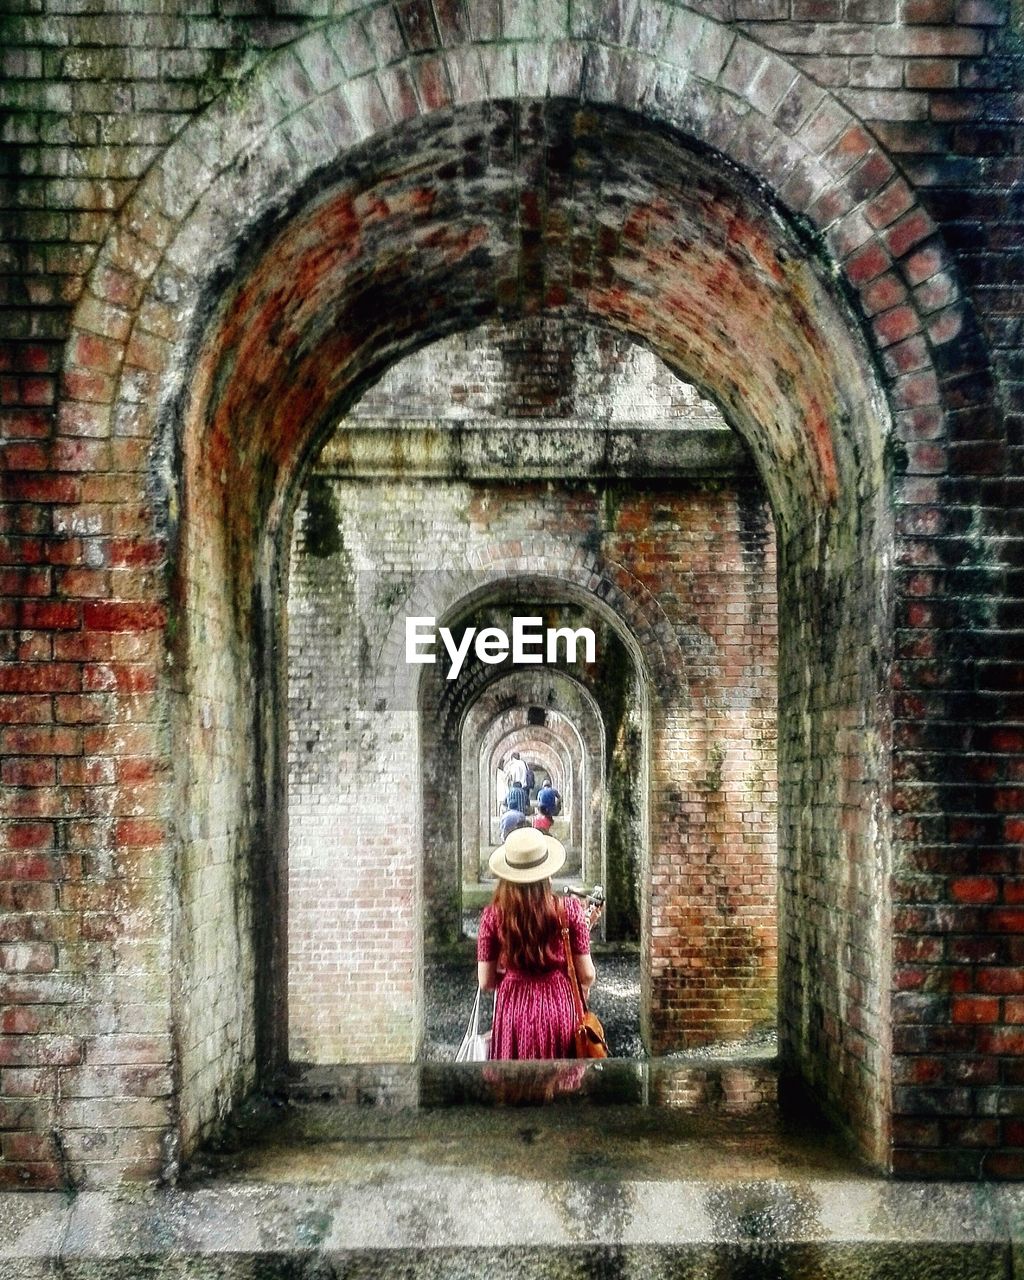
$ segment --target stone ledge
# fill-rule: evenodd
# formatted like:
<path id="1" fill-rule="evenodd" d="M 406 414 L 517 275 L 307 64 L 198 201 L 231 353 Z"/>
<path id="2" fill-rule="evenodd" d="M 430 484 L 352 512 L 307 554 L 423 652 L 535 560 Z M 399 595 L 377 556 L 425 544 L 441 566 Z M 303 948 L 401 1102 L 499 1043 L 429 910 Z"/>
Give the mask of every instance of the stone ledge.
<path id="1" fill-rule="evenodd" d="M 508 1274 L 528 1276 L 723 1277 L 757 1274 L 784 1277 L 919 1277 L 967 1280 L 1024 1275 L 1013 1245 L 1021 1240 L 1024 1192 L 1013 1188 L 958 1184 L 888 1183 L 874 1180 L 604 1181 L 594 1169 L 569 1182 L 424 1167 L 369 1182 L 311 1186 L 250 1183 L 209 1188 L 81 1194 L 72 1199 L 52 1192 L 0 1194 L 0 1261 L 9 1280 L 58 1275 L 90 1280 L 158 1274 L 162 1277 L 317 1277 L 401 1274 L 408 1278 Z"/>
<path id="2" fill-rule="evenodd" d="M 810 1116 L 794 1128 L 771 1106 L 734 1108 L 728 1100 L 730 1082 L 775 1076 L 771 1063 L 638 1064 L 615 1061 L 587 1064 L 584 1079 L 576 1080 L 577 1063 L 501 1064 L 494 1079 L 474 1065 L 312 1068 L 241 1110 L 219 1143 L 199 1156 L 176 1188 L 123 1188 L 77 1194 L 12 1192 L 0 1195 L 0 1275 L 6 1280 L 157 1280 L 330 1280 L 393 1276 L 414 1280 L 510 1275 L 530 1280 L 825 1280 L 1011 1280 L 1024 1274 L 1014 1252 L 1024 1237 L 1024 1188 L 988 1184 L 891 1182 L 866 1173 Z M 576 1089 L 545 1106 L 508 1104 L 508 1085 L 538 1083 L 552 1070 L 571 1073 Z M 721 1087 L 691 1104 L 658 1103 L 668 1082 L 679 1086 L 717 1073 Z M 465 1104 L 476 1096 L 492 1096 L 492 1106 Z"/>
<path id="3" fill-rule="evenodd" d="M 581 429 L 577 423 L 525 423 L 521 420 L 486 421 L 390 420 L 360 421 L 334 435 L 321 454 L 315 469 L 320 474 L 354 477 L 455 478 L 471 480 L 672 478 L 728 476 L 752 469 L 753 464 L 740 438 L 728 428 L 664 428 L 632 423 Z"/>

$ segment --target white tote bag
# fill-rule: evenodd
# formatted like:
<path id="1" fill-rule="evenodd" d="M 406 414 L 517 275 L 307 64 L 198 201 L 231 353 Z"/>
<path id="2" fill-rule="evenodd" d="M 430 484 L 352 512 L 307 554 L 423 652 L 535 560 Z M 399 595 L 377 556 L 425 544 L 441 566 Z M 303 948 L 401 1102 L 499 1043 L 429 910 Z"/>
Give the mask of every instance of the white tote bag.
<path id="1" fill-rule="evenodd" d="M 491 1037 L 491 1031 L 480 1033 L 479 1028 L 480 1002 L 481 993 L 478 986 L 468 1026 L 455 1058 L 455 1062 L 475 1062 L 488 1060 Z"/>

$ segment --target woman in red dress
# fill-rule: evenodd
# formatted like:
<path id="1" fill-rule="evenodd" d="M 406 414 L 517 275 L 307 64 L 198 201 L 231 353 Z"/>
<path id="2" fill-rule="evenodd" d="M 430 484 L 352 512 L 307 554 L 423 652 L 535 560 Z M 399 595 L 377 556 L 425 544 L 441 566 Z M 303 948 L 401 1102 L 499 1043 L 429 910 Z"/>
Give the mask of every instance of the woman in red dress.
<path id="1" fill-rule="evenodd" d="M 493 901 L 482 913 L 478 938 L 478 977 L 482 990 L 496 990 L 490 1055 L 492 1059 L 550 1059 L 572 1057 L 576 1016 L 567 970 L 557 904 L 549 880 L 564 864 L 566 853 L 559 841 L 532 828 L 514 830 L 489 859 L 490 869 L 498 878 Z M 596 976 L 590 952 L 589 928 L 585 911 L 579 899 L 569 898 L 561 905 L 568 928 L 577 976 L 585 997 Z"/>

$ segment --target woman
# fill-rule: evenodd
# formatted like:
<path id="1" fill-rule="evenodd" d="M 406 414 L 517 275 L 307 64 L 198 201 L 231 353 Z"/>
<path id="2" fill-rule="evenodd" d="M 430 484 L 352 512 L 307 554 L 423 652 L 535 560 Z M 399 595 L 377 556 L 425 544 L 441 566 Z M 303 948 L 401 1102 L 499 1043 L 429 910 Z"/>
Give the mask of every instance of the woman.
<path id="1" fill-rule="evenodd" d="M 490 856 L 489 867 L 498 880 L 492 903 L 482 912 L 478 938 L 478 978 L 482 990 L 496 990 L 490 1055 L 492 1059 L 547 1059 L 572 1057 L 576 1017 L 566 965 L 558 908 L 549 880 L 563 865 L 567 854 L 562 844 L 529 826 L 510 833 L 505 843 Z M 571 897 L 562 903 L 580 986 L 585 997 L 596 976 L 590 953 L 589 929 L 583 904 Z"/>

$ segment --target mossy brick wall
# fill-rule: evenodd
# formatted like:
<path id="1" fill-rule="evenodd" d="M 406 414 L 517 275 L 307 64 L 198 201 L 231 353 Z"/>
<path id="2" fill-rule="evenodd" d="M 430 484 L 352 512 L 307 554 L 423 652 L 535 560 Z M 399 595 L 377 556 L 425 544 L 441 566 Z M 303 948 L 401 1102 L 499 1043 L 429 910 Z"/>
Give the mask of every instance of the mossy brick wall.
<path id="1" fill-rule="evenodd" d="M 674 376 L 655 354 L 611 332 L 566 323 L 562 318 L 540 316 L 525 325 L 490 325 L 443 340 L 402 360 L 360 398 L 349 414 L 354 419 L 442 418 L 447 421 L 572 420 L 578 423 L 641 424 L 646 428 L 723 428 L 722 414 L 691 385 Z"/>
<path id="2" fill-rule="evenodd" d="M 875 1160 L 902 1173 L 1013 1176 L 1023 1173 L 1021 1042 L 1014 974 L 1022 956 L 1017 901 L 1023 816 L 1020 790 L 1021 226 L 1020 29 L 1009 2 L 880 0 L 679 5 L 368 4 L 341 18 L 315 8 L 227 14 L 196 5 L 78 13 L 11 0 L 3 20 L 3 434 L 3 923 L 2 1173 L 15 1186 L 174 1174 L 180 1139 L 187 1146 L 274 1056 L 272 1024 L 250 995 L 248 973 L 274 967 L 248 940 L 251 908 L 244 804 L 261 799 L 239 739 L 253 728 L 245 680 L 253 636 L 227 625 L 221 582 L 186 593 L 186 623 L 217 642 L 217 662 L 170 684 L 166 659 L 182 635 L 164 568 L 177 567 L 175 438 L 190 468 L 191 528 L 207 534 L 206 564 L 259 524 L 244 502 L 287 483 L 290 442 L 232 389 L 247 382 L 281 410 L 277 338 L 292 321 L 253 331 L 267 377 L 254 380 L 257 356 L 239 349 L 240 383 L 223 366 L 226 412 L 206 433 L 209 469 L 200 467 L 192 429 L 158 435 L 154 425 L 197 369 L 187 343 L 259 241 L 263 218 L 341 151 L 417 153 L 450 102 L 468 121 L 475 102 L 552 97 L 587 102 L 604 127 L 617 109 L 666 129 L 666 149 L 644 195 L 670 176 L 682 139 L 695 139 L 725 183 L 747 170 L 817 242 L 787 241 L 791 271 L 808 251 L 828 262 L 851 303 L 850 326 L 811 289 L 806 307 L 761 310 L 773 269 L 741 229 L 760 224 L 749 201 L 730 233 L 747 266 L 688 299 L 660 231 L 686 207 L 685 192 L 628 223 L 598 192 L 602 164 L 632 175 L 646 145 L 638 131 L 632 156 L 600 128 L 575 175 L 577 195 L 603 208 L 603 231 L 566 252 L 555 219 L 564 190 L 526 145 L 505 164 L 496 146 L 472 153 L 437 132 L 436 193 L 459 191 L 463 215 L 474 209 L 476 174 L 490 175 L 474 245 L 463 244 L 443 203 L 419 265 L 389 251 L 409 241 L 415 210 L 373 205 L 374 240 L 343 239 L 378 285 L 378 311 L 359 314 L 368 347 L 354 362 L 325 342 L 322 361 L 353 376 L 397 353 L 380 334 L 392 286 L 401 292 L 405 319 L 424 339 L 466 324 L 470 309 L 579 303 L 603 320 L 629 326 L 681 366 L 699 366 L 752 444 L 781 525 L 820 495 L 801 458 L 821 456 L 822 437 L 778 432 L 787 411 L 752 356 L 803 351 L 790 399 L 806 398 L 822 352 L 856 332 L 872 353 L 880 394 L 873 411 L 893 419 L 886 460 L 894 530 L 882 562 L 892 621 L 867 636 L 861 618 L 877 609 L 878 581 L 820 611 L 840 573 L 812 568 L 830 542 L 809 526 L 780 544 L 781 578 L 807 663 L 783 658 L 780 793 L 785 845 L 795 843 L 819 891 L 783 866 L 783 1043 L 788 1062 L 857 1127 Z M 674 249 L 719 244 L 725 222 L 712 199 Z M 181 830 L 183 775 L 217 760 L 202 806 Z M 525 142 L 550 128 L 556 162 L 566 138 L 552 107 L 511 128 Z M 281 421 L 321 423 L 321 383 L 288 373 L 308 401 Z M 225 445 L 227 420 L 249 422 L 253 454 Z M 839 618 L 845 683 L 825 670 Z M 194 943 L 201 920 L 226 951 L 218 962 Z M 511 164 L 544 199 L 533 205 L 506 179 Z M 251 575 L 245 555 L 223 577 L 243 590 Z M 729 363 L 742 368 L 747 395 L 729 399 Z M 205 490 L 209 474 L 225 474 L 230 501 Z M 657 271 L 625 265 L 642 241 Z M 865 425 L 825 422 L 833 444 Z M 849 912 L 837 898 L 835 870 L 848 870 Z M 191 740 L 175 729 L 178 706 L 196 727 Z M 800 346 L 820 321 L 831 342 Z M 847 701 L 829 722 L 828 685 Z M 515 274 L 491 247 L 514 246 Z M 725 342 L 696 322 L 711 311 Z M 297 280 L 313 310 L 324 296 Z M 344 254 L 315 270 L 347 270 Z"/>

